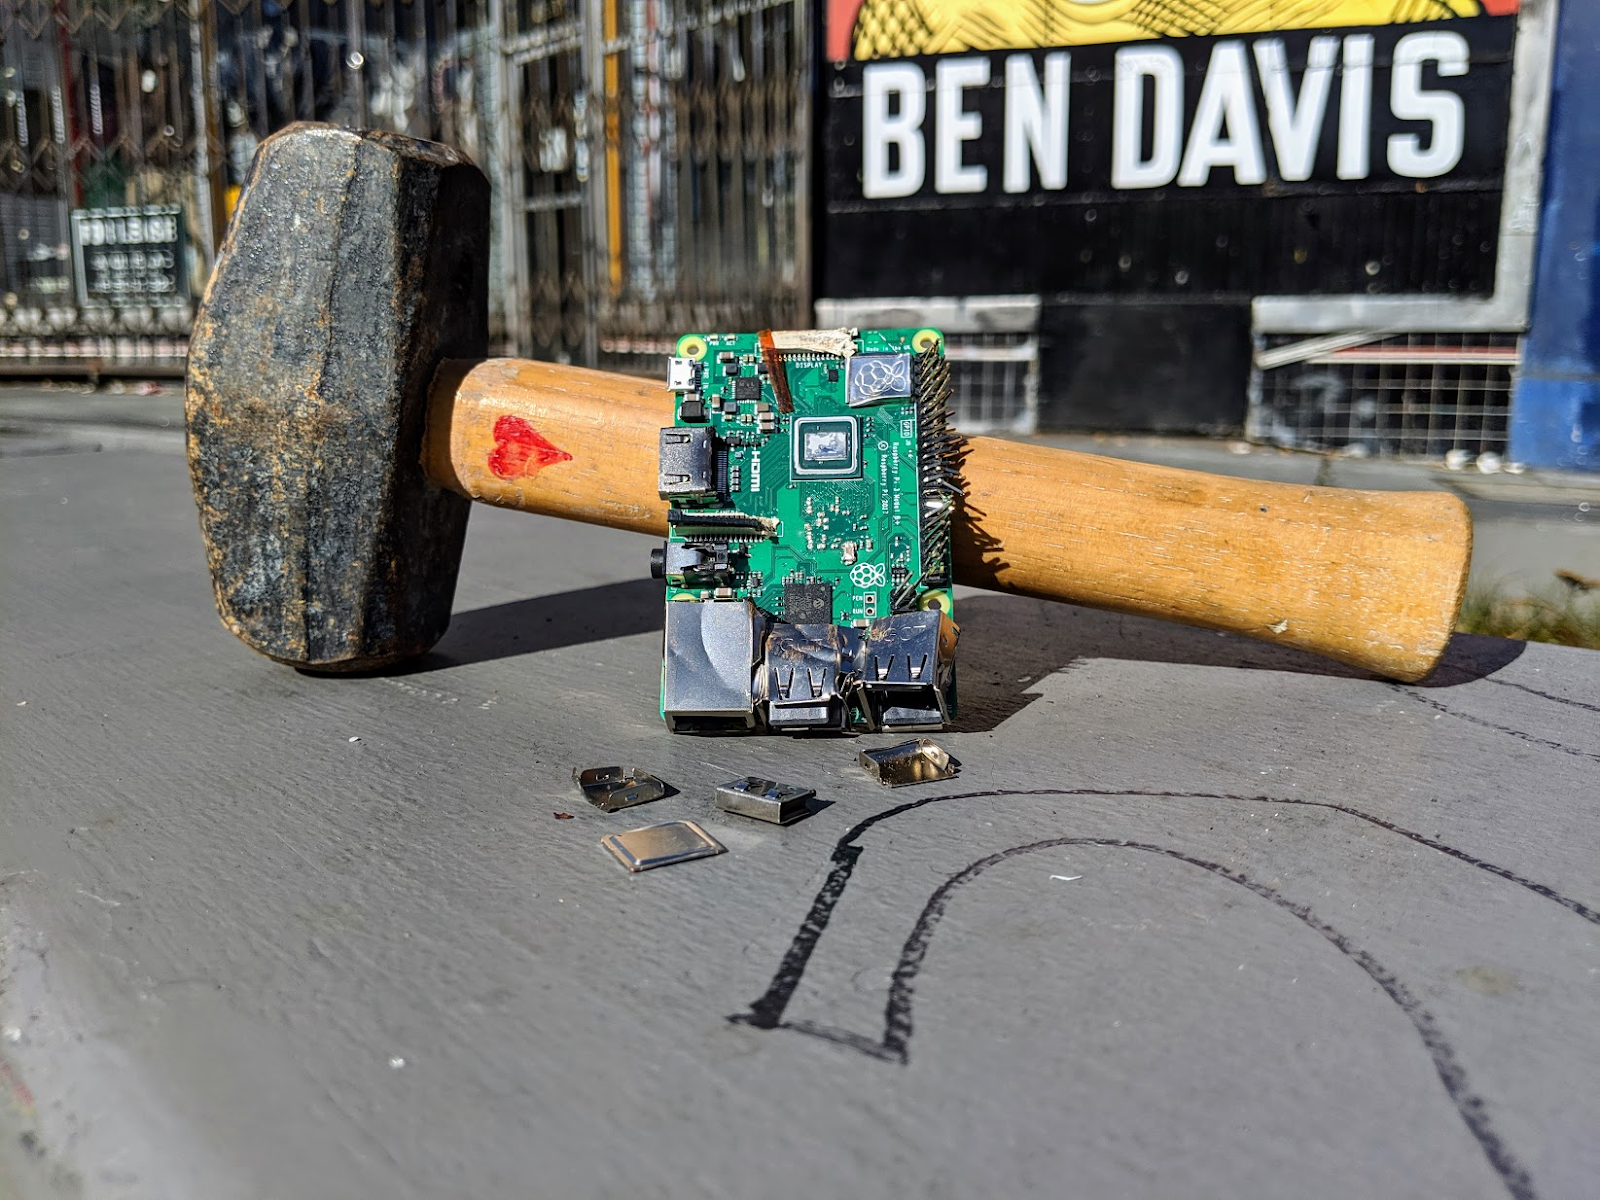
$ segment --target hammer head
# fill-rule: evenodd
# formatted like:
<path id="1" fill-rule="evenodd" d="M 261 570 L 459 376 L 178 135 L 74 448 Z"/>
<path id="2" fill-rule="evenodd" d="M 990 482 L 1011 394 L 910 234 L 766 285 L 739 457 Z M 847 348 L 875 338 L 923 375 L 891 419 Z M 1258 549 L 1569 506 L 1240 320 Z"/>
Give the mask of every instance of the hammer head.
<path id="1" fill-rule="evenodd" d="M 391 134 L 300 123 L 261 143 L 192 330 L 186 389 L 189 463 L 220 617 L 252 649 L 292 666 L 329 671 L 372 669 L 427 651 L 447 626 L 470 502 L 427 481 L 420 462 L 430 382 L 442 358 L 482 358 L 487 351 L 488 182 L 476 167 L 448 147 Z"/>

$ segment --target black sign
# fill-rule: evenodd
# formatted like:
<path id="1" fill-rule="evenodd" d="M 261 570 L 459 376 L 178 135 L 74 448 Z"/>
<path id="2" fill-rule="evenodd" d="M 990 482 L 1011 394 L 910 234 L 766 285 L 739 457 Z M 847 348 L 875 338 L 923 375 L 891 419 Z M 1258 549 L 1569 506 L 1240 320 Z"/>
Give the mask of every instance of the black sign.
<path id="1" fill-rule="evenodd" d="M 130 208 L 75 210 L 71 215 L 72 245 L 80 304 L 174 304 L 188 300 L 184 231 L 181 210 L 173 205 Z"/>
<path id="2" fill-rule="evenodd" d="M 1493 291 L 1516 18 L 1483 16 L 1470 19 L 1336 30 L 1300 29 L 1242 35 L 840 62 L 825 68 L 821 294 L 829 296 L 1108 293 L 1153 295 L 1406 293 L 1485 294 Z"/>

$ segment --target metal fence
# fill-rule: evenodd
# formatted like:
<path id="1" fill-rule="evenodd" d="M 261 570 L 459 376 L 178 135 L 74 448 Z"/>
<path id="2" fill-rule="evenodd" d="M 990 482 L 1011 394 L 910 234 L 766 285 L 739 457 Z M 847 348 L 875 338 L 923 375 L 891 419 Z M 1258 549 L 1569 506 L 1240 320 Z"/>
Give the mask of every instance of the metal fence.
<path id="1" fill-rule="evenodd" d="M 523 267 L 511 311 L 510 340 L 542 357 L 655 373 L 678 332 L 807 324 L 806 236 L 809 44 L 804 0 L 686 0 L 517 0 L 509 12 L 506 52 L 513 144 L 522 151 L 509 172 L 505 200 L 511 259 Z"/>
<path id="2" fill-rule="evenodd" d="M 808 52 L 805 0 L 295 0 L 2 0 L 0 24 L 0 370 L 181 370 L 191 313 L 256 143 L 293 120 L 313 120 L 392 130 L 452 143 L 484 167 L 494 189 L 490 317 L 496 342 L 508 352 L 655 372 L 662 347 L 679 331 L 800 323 L 805 315 Z M 175 206 L 184 232 L 169 294 L 86 299 L 70 236 L 73 211 Z"/>
<path id="3" fill-rule="evenodd" d="M 1034 295 L 980 297 L 910 297 L 862 299 L 820 299 L 816 305 L 816 322 L 826 327 L 894 328 L 933 325 L 945 333 L 945 350 L 951 366 L 953 424 L 964 433 L 1035 433 L 1039 419 L 1041 297 Z"/>
<path id="4" fill-rule="evenodd" d="M 1030 332 L 946 332 L 946 353 L 951 362 L 951 377 L 954 390 L 952 423 L 965 433 L 1005 432 L 1027 434 L 1037 431 L 1040 363 L 1038 338 Z"/>
<path id="5" fill-rule="evenodd" d="M 1356 455 L 1427 457 L 1504 455 L 1507 444 L 1511 397 L 1521 338 L 1515 333 L 1416 333 L 1385 337 L 1354 333 L 1313 339 L 1276 335 L 1260 340 L 1246 432 L 1253 440 L 1299 449 L 1336 451 Z"/>

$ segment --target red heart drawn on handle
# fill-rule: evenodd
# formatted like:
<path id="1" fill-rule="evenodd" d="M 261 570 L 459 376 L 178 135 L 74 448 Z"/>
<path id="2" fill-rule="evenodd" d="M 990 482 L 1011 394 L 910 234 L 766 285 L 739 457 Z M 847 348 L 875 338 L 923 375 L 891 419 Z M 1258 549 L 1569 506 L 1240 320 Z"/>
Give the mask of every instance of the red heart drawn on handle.
<path id="1" fill-rule="evenodd" d="M 493 431 L 496 443 L 488 458 L 489 469 L 499 478 L 508 479 L 534 476 L 543 468 L 552 464 L 571 460 L 573 456 L 553 445 L 522 418 L 512 415 L 504 415 L 497 420 Z"/>

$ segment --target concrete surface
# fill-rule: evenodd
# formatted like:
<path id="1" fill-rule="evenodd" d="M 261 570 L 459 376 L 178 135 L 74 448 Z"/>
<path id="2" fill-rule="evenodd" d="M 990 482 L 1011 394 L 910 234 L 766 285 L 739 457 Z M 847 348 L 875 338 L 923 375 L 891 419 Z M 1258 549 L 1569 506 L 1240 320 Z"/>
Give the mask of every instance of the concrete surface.
<path id="1" fill-rule="evenodd" d="M 641 538 L 484 509 L 474 515 L 452 629 L 436 652 L 405 673 L 355 678 L 308 677 L 254 657 L 215 620 L 182 455 L 170 449 L 28 455 L 0 463 L 0 1003 L 0 1196 L 93 1198 L 598 1197 L 1591 1197 L 1600 1174 L 1600 661 L 1591 652 L 1462 637 L 1427 686 L 1395 686 L 1291 652 L 1206 633 L 1003 596 L 962 595 L 961 721 L 942 741 L 964 764 L 953 782 L 885 792 L 853 766 L 856 748 L 892 739 L 671 738 L 656 718 L 660 606 Z M 725 855 L 629 877 L 597 845 L 603 833 L 686 816 L 726 843 Z M 717 813 L 711 787 L 747 772 L 814 785 L 831 807 L 787 829 Z M 611 817 L 590 809 L 568 782 L 573 765 L 645 765 L 680 793 Z"/>

